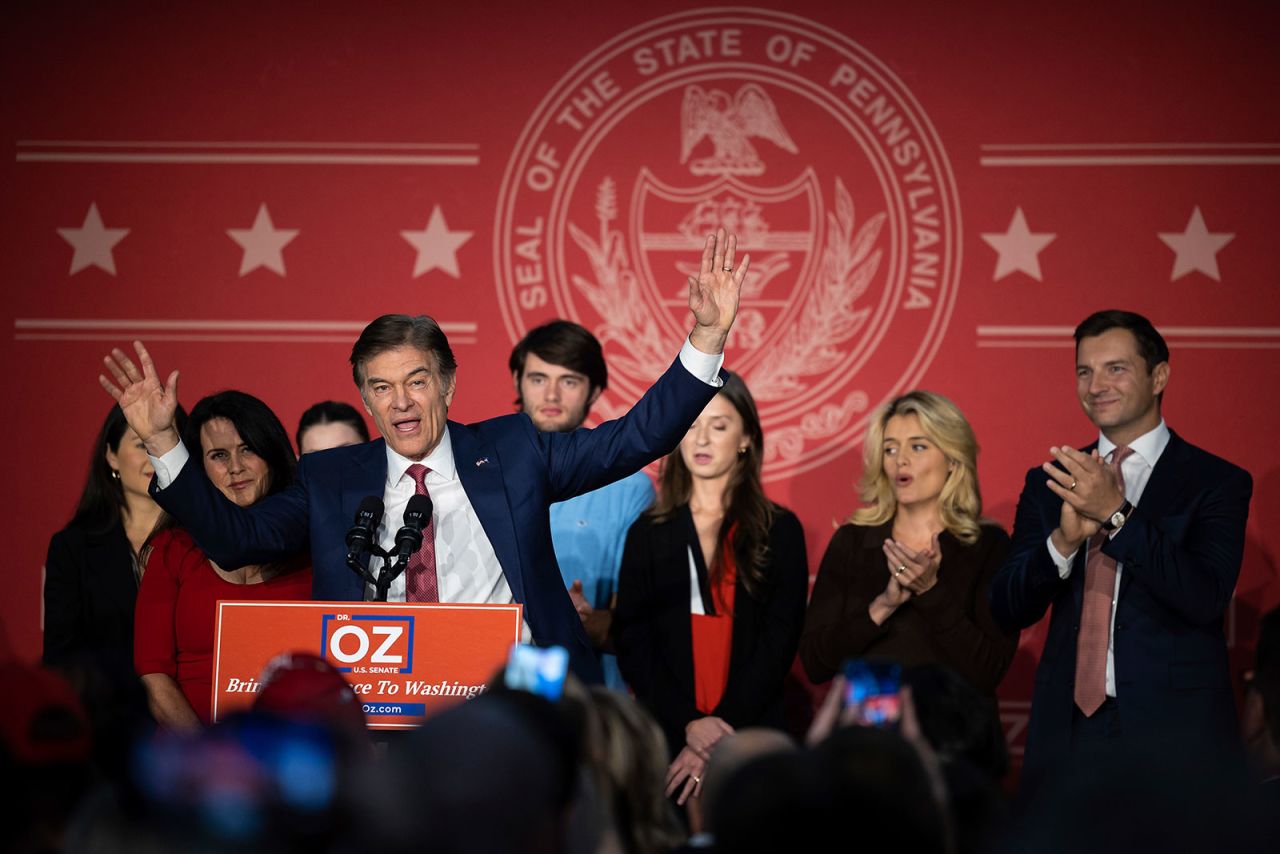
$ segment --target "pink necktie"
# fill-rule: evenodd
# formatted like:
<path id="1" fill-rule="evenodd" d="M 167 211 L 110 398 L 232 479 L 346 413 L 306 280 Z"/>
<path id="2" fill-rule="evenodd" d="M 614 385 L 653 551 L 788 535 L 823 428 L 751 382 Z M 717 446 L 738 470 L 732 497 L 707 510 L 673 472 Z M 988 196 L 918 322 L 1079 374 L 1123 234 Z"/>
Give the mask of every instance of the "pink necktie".
<path id="1" fill-rule="evenodd" d="M 1107 655 L 1111 617 L 1117 571 L 1116 561 L 1102 552 L 1101 548 L 1109 533 L 1103 529 L 1090 539 L 1084 582 L 1083 603 L 1077 640 L 1076 676 L 1074 687 L 1074 701 L 1086 716 L 1091 716 L 1105 701 Z M 1133 451 L 1130 447 L 1118 446 L 1113 450 L 1111 467 L 1116 474 L 1122 493 L 1124 489 L 1124 479 L 1121 464 Z"/>
<path id="2" fill-rule="evenodd" d="M 434 513 L 423 529 L 423 541 L 419 550 L 412 555 L 407 566 L 405 584 L 406 602 L 439 602 L 434 543 Z M 420 464 L 415 463 L 406 470 L 415 482 L 415 493 L 421 495 L 429 495 L 425 482 L 425 478 L 430 469 Z"/>

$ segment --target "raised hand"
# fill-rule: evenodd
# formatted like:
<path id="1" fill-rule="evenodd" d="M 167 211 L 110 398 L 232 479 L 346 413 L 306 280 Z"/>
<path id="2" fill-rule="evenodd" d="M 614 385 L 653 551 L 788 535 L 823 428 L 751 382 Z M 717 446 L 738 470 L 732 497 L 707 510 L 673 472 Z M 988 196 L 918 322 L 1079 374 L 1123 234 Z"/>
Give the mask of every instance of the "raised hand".
<path id="1" fill-rule="evenodd" d="M 689 307 L 697 321 L 689 339 L 697 349 L 707 354 L 717 354 L 723 351 L 725 341 L 736 316 L 743 281 L 749 268 L 750 258 L 747 254 L 735 267 L 736 235 L 727 234 L 722 227 L 716 234 L 709 236 L 703 250 L 698 278 L 689 277 Z"/>
<path id="2" fill-rule="evenodd" d="M 138 357 L 141 369 L 120 348 L 115 348 L 103 359 L 104 365 L 115 381 L 102 374 L 98 378 L 101 385 L 119 405 L 129 424 L 152 456 L 160 457 L 179 443 L 176 423 L 178 370 L 173 371 L 165 384 L 161 385 L 153 361 L 142 342 L 134 340 L 133 345 Z"/>

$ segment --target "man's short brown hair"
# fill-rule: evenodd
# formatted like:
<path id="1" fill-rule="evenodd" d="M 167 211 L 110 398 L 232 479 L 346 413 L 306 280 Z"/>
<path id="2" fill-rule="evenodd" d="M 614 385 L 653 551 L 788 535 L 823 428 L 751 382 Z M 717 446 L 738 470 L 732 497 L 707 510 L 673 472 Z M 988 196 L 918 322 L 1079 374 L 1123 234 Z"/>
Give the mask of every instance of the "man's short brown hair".
<path id="1" fill-rule="evenodd" d="M 371 359 L 381 354 L 407 344 L 434 355 L 437 369 L 447 385 L 456 372 L 456 362 L 446 335 L 434 319 L 426 315 L 386 314 L 375 319 L 366 326 L 353 346 L 350 357 L 354 381 L 358 388 L 362 388 L 364 380 L 364 366 Z"/>

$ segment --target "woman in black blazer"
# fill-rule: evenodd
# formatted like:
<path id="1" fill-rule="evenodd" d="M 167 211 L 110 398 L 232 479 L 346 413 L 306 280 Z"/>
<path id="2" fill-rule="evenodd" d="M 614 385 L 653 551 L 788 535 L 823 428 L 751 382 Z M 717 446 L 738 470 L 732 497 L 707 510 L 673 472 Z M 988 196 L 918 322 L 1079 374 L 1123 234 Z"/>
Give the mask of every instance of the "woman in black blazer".
<path id="1" fill-rule="evenodd" d="M 991 700 L 1016 651 L 1017 633 L 1007 634 L 993 621 L 987 592 L 1008 551 L 1009 537 L 998 525 L 982 519 L 976 465 L 978 446 L 971 427 L 958 408 L 945 397 L 928 391 L 913 391 L 886 404 L 871 421 L 864 444 L 864 468 L 860 492 L 866 504 L 835 532 L 819 567 L 800 645 L 800 658 L 814 683 L 829 681 L 845 659 L 853 657 L 890 658 L 905 666 L 938 662 L 949 666 Z"/>
<path id="2" fill-rule="evenodd" d="M 808 578 L 803 532 L 794 514 L 766 499 L 760 479 L 763 439 L 755 404 L 741 378 L 731 375 L 722 390 L 701 413 L 678 448 L 667 457 L 662 468 L 660 498 L 630 529 L 622 558 L 612 632 L 623 677 L 663 727 L 673 759 L 668 772 L 668 795 L 679 791 L 679 803 L 700 791 L 705 763 L 715 742 L 741 726 L 782 725 L 782 685 L 794 658 L 803 621 Z"/>
<path id="3" fill-rule="evenodd" d="M 43 663 L 56 666 L 124 666 L 126 673 L 132 675 L 134 604 L 143 563 L 138 557 L 161 512 L 147 492 L 153 471 L 141 441 L 128 426 L 119 406 L 111 407 L 94 441 L 86 482 L 71 522 L 51 538 L 45 569 Z"/>
<path id="4" fill-rule="evenodd" d="M 118 406 L 112 406 L 94 440 L 86 482 L 71 522 L 52 536 L 45 565 L 43 662 L 64 672 L 79 689 L 104 749 L 145 713 L 140 685 L 133 669 L 133 636 L 135 599 L 145 559 L 139 555 L 161 512 L 147 492 L 153 471 L 142 443 L 130 428 Z M 187 413 L 179 411 L 180 423 L 185 423 Z"/>

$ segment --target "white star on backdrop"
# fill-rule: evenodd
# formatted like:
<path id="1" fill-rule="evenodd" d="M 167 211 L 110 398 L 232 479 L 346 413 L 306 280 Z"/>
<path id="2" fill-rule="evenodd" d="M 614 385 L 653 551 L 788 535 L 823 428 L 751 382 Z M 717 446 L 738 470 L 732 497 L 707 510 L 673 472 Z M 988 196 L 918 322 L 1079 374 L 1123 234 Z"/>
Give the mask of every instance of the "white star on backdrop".
<path id="1" fill-rule="evenodd" d="M 239 273 L 241 278 L 259 267 L 265 267 L 283 277 L 286 273 L 282 249 L 300 233 L 298 229 L 275 229 L 266 204 L 261 203 L 252 227 L 248 229 L 227 229 L 227 234 L 244 249 Z"/>
<path id="2" fill-rule="evenodd" d="M 433 208 L 426 228 L 419 231 L 401 230 L 401 236 L 418 251 L 412 277 L 418 277 L 434 269 L 440 269 L 455 278 L 460 278 L 460 271 L 456 256 L 457 250 L 473 236 L 473 231 L 449 231 L 440 207 L 436 204 Z"/>
<path id="3" fill-rule="evenodd" d="M 105 228 L 95 202 L 90 205 L 81 228 L 58 228 L 57 233 L 75 249 L 68 274 L 73 275 L 90 266 L 96 266 L 113 276 L 117 273 L 113 256 L 113 247 L 129 233 L 130 229 L 124 228 Z"/>
<path id="4" fill-rule="evenodd" d="M 997 281 L 1015 272 L 1021 271 L 1037 281 L 1043 281 L 1037 254 L 1056 238 L 1056 233 L 1034 233 L 1030 231 L 1021 207 L 1017 207 L 1006 233 L 982 233 L 981 238 L 999 254 L 992 281 Z"/>
<path id="5" fill-rule="evenodd" d="M 1158 233 L 1159 237 L 1176 255 L 1170 282 L 1197 270 L 1215 281 L 1221 281 L 1215 254 L 1234 238 L 1234 233 L 1209 233 L 1200 209 L 1197 205 L 1193 211 L 1183 233 Z"/>

